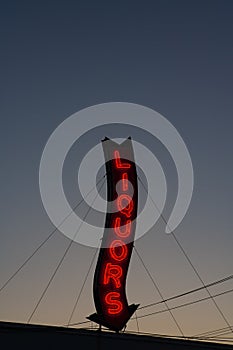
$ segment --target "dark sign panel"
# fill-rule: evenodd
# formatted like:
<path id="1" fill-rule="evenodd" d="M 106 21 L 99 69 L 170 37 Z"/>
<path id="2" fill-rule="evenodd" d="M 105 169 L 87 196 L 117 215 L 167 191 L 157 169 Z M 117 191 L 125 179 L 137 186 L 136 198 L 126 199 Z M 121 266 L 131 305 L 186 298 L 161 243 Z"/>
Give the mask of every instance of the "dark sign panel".
<path id="1" fill-rule="evenodd" d="M 121 330 L 138 307 L 138 304 L 128 305 L 125 288 L 127 273 L 133 246 L 137 213 L 138 195 L 137 176 L 131 139 L 129 138 L 120 145 L 106 138 L 102 143 L 104 153 L 105 157 L 107 177 L 107 193 L 108 201 L 105 228 L 94 277 L 94 299 L 97 313 L 91 315 L 87 318 L 114 331 Z"/>

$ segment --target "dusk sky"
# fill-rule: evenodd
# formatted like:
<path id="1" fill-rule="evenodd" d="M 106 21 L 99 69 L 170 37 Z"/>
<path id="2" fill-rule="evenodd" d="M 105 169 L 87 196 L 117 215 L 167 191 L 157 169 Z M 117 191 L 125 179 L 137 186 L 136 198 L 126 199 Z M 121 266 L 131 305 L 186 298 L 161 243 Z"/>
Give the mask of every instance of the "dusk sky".
<path id="1" fill-rule="evenodd" d="M 191 204 L 185 217 L 175 231 L 176 235 L 195 267 L 206 284 L 233 274 L 233 224 L 232 220 L 233 198 L 233 168 L 232 161 L 233 139 L 233 2 L 229 0 L 93 1 L 66 0 L 14 1 L 1 1 L 0 12 L 1 59 L 0 67 L 1 87 L 1 156 L 0 287 L 48 235 L 53 230 L 53 226 L 42 204 L 39 187 L 39 168 L 42 152 L 49 137 L 59 124 L 77 111 L 96 104 L 118 101 L 135 103 L 154 109 L 168 119 L 180 133 L 190 153 L 194 172 L 194 189 Z M 70 240 L 58 231 L 16 276 L 0 294 L 0 319 L 21 322 L 27 321 L 66 248 Z M 171 235 L 166 235 L 164 222 L 160 219 L 155 226 L 135 244 L 147 267 L 157 283 L 164 299 L 202 285 Z M 30 322 L 32 323 L 66 325 L 93 256 L 96 249 L 74 243 Z M 95 130 L 73 147 L 67 159 L 64 170 L 64 186 L 68 200 L 74 206 L 78 201 L 76 176 L 80 158 L 104 137 L 135 137 L 154 153 L 162 165 L 168 185 L 168 195 L 163 215 L 168 218 L 173 207 L 177 189 L 176 172 L 169 155 L 157 141 L 139 131 L 128 128 L 114 129 L 110 126 Z M 227 326 L 211 300 L 175 310 L 174 315 L 185 335 L 192 335 Z M 127 295 L 130 303 L 138 303 L 142 306 L 161 300 L 137 256 L 133 253 L 127 281 Z M 140 331 L 174 335 L 180 335 L 168 311 L 160 314 L 138 319 Z M 95 311 L 92 294 L 93 266 L 72 319 L 72 323 L 86 321 L 86 317 Z M 230 324 L 233 325 L 233 292 L 216 298 L 216 302 Z M 207 296 L 206 290 L 172 302 L 168 305 L 173 306 Z M 233 280 L 209 289 L 214 294 L 233 288 Z M 138 316 L 165 308 L 157 306 L 137 311 Z M 133 320 L 128 323 L 128 330 L 137 330 L 137 323 Z"/>

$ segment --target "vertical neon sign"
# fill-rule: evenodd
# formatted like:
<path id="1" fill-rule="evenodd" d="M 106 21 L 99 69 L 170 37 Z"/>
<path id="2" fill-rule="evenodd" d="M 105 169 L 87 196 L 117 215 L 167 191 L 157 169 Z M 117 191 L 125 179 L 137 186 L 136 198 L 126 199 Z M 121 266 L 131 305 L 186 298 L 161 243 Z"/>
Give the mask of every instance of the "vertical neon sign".
<path id="1" fill-rule="evenodd" d="M 110 329 L 117 331 L 121 330 L 138 307 L 138 304 L 128 305 L 125 288 L 128 268 L 132 252 L 135 232 L 135 226 L 137 213 L 138 195 L 137 177 L 132 144 L 130 137 L 119 145 L 106 137 L 102 142 L 106 162 L 107 182 L 107 190 L 108 204 L 106 217 L 104 234 L 95 272 L 93 289 L 94 293 L 94 299 L 97 313 L 90 315 L 89 319 Z"/>

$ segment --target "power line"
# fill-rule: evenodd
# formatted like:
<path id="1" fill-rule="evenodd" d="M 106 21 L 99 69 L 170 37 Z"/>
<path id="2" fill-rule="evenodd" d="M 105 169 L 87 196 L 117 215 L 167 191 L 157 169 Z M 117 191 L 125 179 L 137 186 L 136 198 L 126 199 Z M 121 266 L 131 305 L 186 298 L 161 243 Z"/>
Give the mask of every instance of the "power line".
<path id="1" fill-rule="evenodd" d="M 172 307 L 168 310 L 173 310 L 177 309 L 191 305 L 204 301 L 211 299 L 211 298 L 209 295 L 208 297 L 202 298 L 199 299 L 191 302 L 186 302 L 188 303 L 181 304 L 177 306 Z M 141 318 L 142 318 L 158 314 L 163 313 L 169 311 L 166 309 L 164 310 L 162 310 L 142 315 L 136 317 Z M 233 292 L 233 289 L 231 289 L 214 295 L 211 297 L 216 297 L 227 294 Z M 232 330 L 233 328 L 233 327 L 229 325 L 230 326 L 226 327 Z"/>
<path id="2" fill-rule="evenodd" d="M 175 339 L 188 340 L 204 341 L 209 342 L 209 339 L 207 338 L 197 338 L 194 336 L 176 336 L 164 334 L 153 333 L 149 332 L 139 332 L 139 334 L 144 335 L 156 337 L 163 338 Z M 222 338 L 224 339 L 218 338 L 214 338 L 216 339 L 211 339 L 212 342 L 212 340 L 217 341 L 222 340 L 228 342 L 228 339 L 230 343 L 232 339 L 233 338 Z M 127 334 L 134 334 L 137 332 L 130 331 L 126 331 Z"/>
<path id="3" fill-rule="evenodd" d="M 76 309 L 77 305 L 79 301 L 83 290 L 89 274 L 95 259 L 96 255 L 98 251 L 98 247 L 95 251 L 95 252 L 91 261 L 91 263 L 88 270 L 84 280 L 81 288 L 77 298 L 76 300 L 70 316 L 67 324 L 67 327 L 71 326 L 70 325 L 71 320 Z"/>
<path id="4" fill-rule="evenodd" d="M 215 336 L 219 334 L 224 333 L 225 333 L 227 330 L 228 332 L 231 327 L 232 329 L 233 327 L 232 325 L 229 329 L 229 327 L 222 328 L 218 329 L 205 332 L 195 335 L 195 337 L 201 337 L 205 336 L 203 337 L 210 336 Z"/>
<path id="5" fill-rule="evenodd" d="M 63 262 L 67 254 L 75 240 L 85 220 L 89 213 L 92 208 L 90 205 L 85 215 L 76 232 L 73 238 L 69 243 L 63 255 L 53 273 L 47 284 L 40 297 L 33 310 L 28 319 L 27 323 L 30 323 L 31 320 L 41 302 L 48 289 L 56 274 Z M 91 204 L 92 206 L 95 201 L 98 195 L 98 193 L 97 193 Z M 103 186 L 105 182 L 103 182 L 100 188 L 100 191 Z"/>
<path id="6" fill-rule="evenodd" d="M 127 334 L 138 334 L 143 335 L 152 336 L 156 338 L 161 338 L 178 339 L 185 340 L 183 339 L 190 340 L 204 341 L 203 340 L 209 341 L 209 339 L 204 337 L 200 338 L 196 338 L 195 336 L 176 336 L 168 334 L 163 334 L 147 332 L 138 331 L 140 332 L 132 331 L 127 331 L 127 330 L 123 332 Z M 233 340 L 233 338 L 216 338 L 212 340 L 224 340 L 229 341 Z M 88 323 L 88 321 L 84 322 L 82 322 L 71 324 L 73 326 L 81 324 Z M 109 331 L 107 328 L 103 327 L 103 331 L 111 332 L 113 331 Z M 81 328 L 84 329 L 94 329 L 91 327 L 84 327 L 86 328 Z M 90 320 L 89 323 L 91 323 Z"/>
<path id="7" fill-rule="evenodd" d="M 194 289 L 188 291 L 174 296 L 163 300 L 167 301 L 165 302 L 169 301 L 174 300 L 187 295 L 200 291 L 206 288 L 207 287 L 211 287 L 218 284 L 225 282 L 231 279 L 233 279 L 233 275 L 231 275 L 224 278 L 211 283 L 205 285 L 205 286 Z M 160 302 L 156 302 L 145 305 L 138 308 L 138 310 L 158 305 L 159 304 L 163 303 L 163 301 L 158 301 Z"/>
<path id="8" fill-rule="evenodd" d="M 203 337 L 201 333 L 200 336 L 176 336 L 171 335 L 154 333 L 148 332 L 136 331 L 138 332 L 132 331 L 127 331 L 126 329 L 125 333 L 129 334 L 133 334 L 137 333 L 137 334 L 150 336 L 164 338 L 184 339 L 188 340 L 209 341 L 209 340 L 214 341 L 224 341 L 229 343 L 233 342 L 233 338 L 227 337 L 229 338 L 224 337 L 224 338 L 216 336 L 215 338 L 208 338 L 203 332 Z M 71 326 L 78 326 L 84 324 L 91 323 L 91 321 L 83 321 L 85 322 L 80 322 L 71 324 Z M 87 327 L 85 328 L 81 328 L 84 329 L 92 329 L 91 327 Z M 224 334 L 227 335 L 227 333 Z"/>
<path id="9" fill-rule="evenodd" d="M 226 330 L 229 330 L 229 327 L 226 327 L 222 328 L 215 330 L 205 332 L 195 335 L 195 337 L 210 336 L 208 335 L 216 334 L 220 332 L 220 333 Z"/>
<path id="10" fill-rule="evenodd" d="M 205 288 L 205 289 L 216 308 L 219 312 L 226 324 L 230 327 L 230 324 L 223 312 L 218 305 L 214 298 L 211 294 L 207 287 L 206 287 L 204 282 L 197 270 L 194 266 L 190 259 L 189 258 L 187 254 L 181 245 L 174 233 L 173 232 L 171 233 L 178 245 L 183 252 L 190 264 L 193 268 L 194 271 L 201 282 Z"/>
<path id="11" fill-rule="evenodd" d="M 219 341 L 223 342 L 227 344 L 233 343 L 233 339 L 231 338 L 214 338 L 210 340 L 218 343 L 219 343 Z M 202 340 L 207 340 L 208 342 L 208 339 L 204 339 Z"/>
<path id="12" fill-rule="evenodd" d="M 232 333 L 232 329 L 228 329 L 228 331 L 226 331 L 212 335 L 208 336 L 205 336 L 206 339 L 220 338 L 224 338 L 222 337 Z M 233 340 L 233 338 L 231 337 L 228 338 Z"/>
<path id="13" fill-rule="evenodd" d="M 104 175 L 90 191 L 86 194 L 85 198 L 81 198 L 83 199 L 76 204 L 76 205 L 70 212 L 61 222 L 58 226 L 54 228 L 47 238 L 41 243 L 40 244 L 33 252 L 19 267 L 8 279 L 2 286 L 0 289 L 0 293 L 9 283 L 23 268 L 33 257 L 47 242 L 56 232 L 68 218 L 79 206 L 102 180 L 106 175 Z"/>
<path id="14" fill-rule="evenodd" d="M 73 326 L 74 325 L 79 325 L 84 324 L 91 323 L 91 321 L 82 321 L 84 322 L 80 322 L 73 324 L 69 324 Z"/>
<path id="15" fill-rule="evenodd" d="M 136 248 L 135 246 L 134 248 L 136 253 L 143 266 L 151 280 L 155 288 L 159 294 L 162 300 L 165 304 L 167 308 L 166 312 L 167 311 L 169 311 L 170 314 L 180 333 L 184 336 L 184 334 L 181 328 L 168 305 L 164 299 L 163 296 L 154 279 L 150 273 L 143 260 Z M 136 317 L 139 318 L 140 318 L 140 316 Z"/>
<path id="16" fill-rule="evenodd" d="M 137 332 L 140 333 L 139 324 L 137 316 L 137 311 L 135 311 L 135 316 L 137 328 Z"/>
<path id="17" fill-rule="evenodd" d="M 227 335 L 233 332 L 231 331 L 229 332 L 228 332 L 224 334 L 219 336 L 208 337 L 192 338 L 194 339 L 200 341 L 198 340 L 204 341 L 211 342 L 209 341 L 214 342 L 212 341 L 217 342 L 219 343 L 219 341 L 227 343 L 233 343 L 233 338 L 231 337 L 226 337 L 223 335 Z"/>
<path id="18" fill-rule="evenodd" d="M 229 327 L 230 327 L 230 323 L 229 322 L 220 308 L 209 291 L 199 273 L 195 267 L 191 260 L 179 241 L 174 233 L 169 226 L 165 218 L 161 212 L 160 213 L 159 209 L 148 191 L 147 190 L 144 184 L 141 180 L 139 176 L 138 177 L 138 178 L 147 194 L 151 200 L 155 207 L 158 212 L 162 218 L 164 222 L 169 228 L 172 236 L 176 242 L 186 259 L 192 268 L 194 272 L 202 284 L 219 313 L 224 321 L 227 325 Z"/>

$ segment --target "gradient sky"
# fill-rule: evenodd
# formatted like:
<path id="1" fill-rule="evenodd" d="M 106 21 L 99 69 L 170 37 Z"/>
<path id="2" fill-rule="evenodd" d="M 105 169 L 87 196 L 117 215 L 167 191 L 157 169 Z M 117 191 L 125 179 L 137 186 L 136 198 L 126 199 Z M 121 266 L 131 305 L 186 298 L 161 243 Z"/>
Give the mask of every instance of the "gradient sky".
<path id="1" fill-rule="evenodd" d="M 81 109 L 99 103 L 115 101 L 131 102 L 147 106 L 161 113 L 176 127 L 187 145 L 193 162 L 195 181 L 193 197 L 188 213 L 175 232 L 204 281 L 208 283 L 233 273 L 232 249 L 233 245 L 233 226 L 232 222 L 233 194 L 232 138 L 233 122 L 233 2 L 229 0 L 151 1 L 14 1 L 1 1 L 0 14 L 1 56 L 1 104 L 1 231 L 0 279 L 3 284 L 7 279 L 49 233 L 53 228 L 41 202 L 38 180 L 40 158 L 47 139 L 56 127 L 67 117 Z M 0 295 L 0 320 L 26 322 L 69 241 L 60 232 L 48 243 L 17 276 Z M 172 237 L 165 234 L 163 222 L 158 222 L 154 229 L 137 242 L 137 248 L 158 284 L 165 298 L 200 286 L 200 282 L 178 248 Z M 55 324 L 66 324 L 95 250 L 75 243 L 32 320 L 36 323 Z M 174 314 L 184 333 L 190 335 L 226 326 L 210 300 L 187 308 L 177 309 Z M 127 287 L 129 301 L 144 305 L 161 299 L 134 253 L 131 263 Z M 139 320 L 140 331 L 168 334 L 179 334 L 168 312 Z M 166 205 L 165 216 L 169 215 L 174 200 L 175 186 L 174 173 L 168 156 L 154 143 L 154 151 L 163 165 L 171 195 Z M 72 322 L 83 321 L 94 309 L 92 298 L 92 269 Z M 72 203 L 76 202 L 73 179 L 74 174 L 73 159 L 78 156 L 73 148 L 73 158 L 67 159 L 66 180 L 67 195 Z M 232 293 L 216 299 L 228 320 L 233 325 Z M 86 149 L 103 136 L 104 131 L 86 138 Z M 210 290 L 215 294 L 233 286 L 233 281 Z M 129 329 L 136 330 L 136 324 L 133 319 L 129 324 Z M 196 297 L 204 297 L 207 293 L 201 292 Z M 145 311 L 151 312 L 159 309 L 152 308 Z"/>

